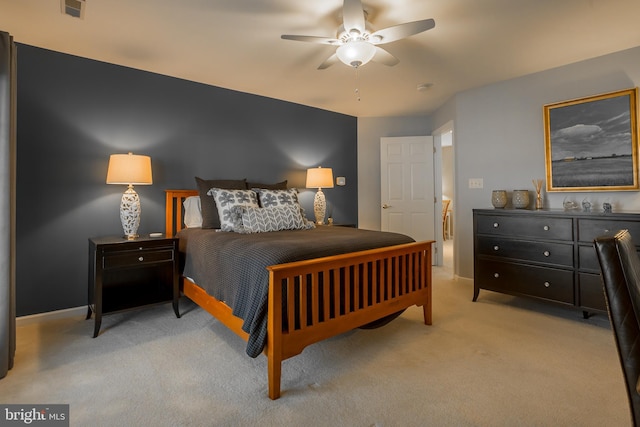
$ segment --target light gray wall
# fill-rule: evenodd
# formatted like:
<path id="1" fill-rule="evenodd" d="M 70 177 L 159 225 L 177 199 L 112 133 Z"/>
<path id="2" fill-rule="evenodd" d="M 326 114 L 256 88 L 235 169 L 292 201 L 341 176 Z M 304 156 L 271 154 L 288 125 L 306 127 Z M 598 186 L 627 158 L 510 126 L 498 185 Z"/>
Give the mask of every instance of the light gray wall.
<path id="1" fill-rule="evenodd" d="M 380 208 L 381 204 L 380 195 L 380 138 L 385 137 L 417 136 L 430 135 L 432 130 L 430 119 L 426 117 L 380 117 L 376 118 L 358 118 L 358 226 L 365 229 L 380 230 L 381 217 Z"/>
<path id="2" fill-rule="evenodd" d="M 456 275 L 468 278 L 473 278 L 472 208 L 491 208 L 490 195 L 492 189 L 503 188 L 509 190 L 518 188 L 533 190 L 532 179 L 545 179 L 544 133 L 542 108 L 547 104 L 634 87 L 640 85 L 640 47 L 608 55 L 459 93 L 449 102 L 430 117 L 434 130 L 450 120 L 454 122 L 455 179 L 456 259 Z M 615 211 L 640 211 L 640 199 L 637 192 L 588 193 L 591 200 L 597 203 L 607 197 L 612 199 Z M 580 202 L 587 193 L 561 193 L 544 194 L 546 207 L 561 208 L 564 198 L 569 196 Z M 468 178 L 484 178 L 484 189 L 468 189 Z M 358 196 L 364 200 L 368 196 L 362 192 Z"/>

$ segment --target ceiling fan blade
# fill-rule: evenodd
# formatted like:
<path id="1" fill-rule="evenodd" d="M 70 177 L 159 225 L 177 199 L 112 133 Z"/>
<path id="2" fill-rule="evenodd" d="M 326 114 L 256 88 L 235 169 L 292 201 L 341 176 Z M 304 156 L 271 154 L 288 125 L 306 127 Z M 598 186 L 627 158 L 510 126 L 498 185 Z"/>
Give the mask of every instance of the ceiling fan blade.
<path id="1" fill-rule="evenodd" d="M 307 42 L 320 44 L 339 45 L 340 43 L 339 39 L 324 37 L 314 36 L 292 35 L 281 35 L 281 39 L 289 40 Z"/>
<path id="2" fill-rule="evenodd" d="M 334 52 L 334 54 L 327 58 L 324 62 L 319 65 L 317 69 L 319 70 L 323 70 L 340 61 L 339 60 L 338 56 Z"/>
<path id="3" fill-rule="evenodd" d="M 435 27 L 435 21 L 432 19 L 427 19 L 425 20 L 415 21 L 397 25 L 376 31 L 369 37 L 369 41 L 375 44 L 382 44 L 391 42 L 417 34 L 426 31 Z"/>
<path id="4" fill-rule="evenodd" d="M 365 21 L 364 12 L 361 0 L 344 0 L 343 7 L 343 20 L 344 28 L 347 32 L 353 29 L 356 29 L 362 33 L 365 31 L 366 27 Z"/>
<path id="5" fill-rule="evenodd" d="M 376 46 L 376 52 L 372 60 L 374 62 L 389 66 L 393 66 L 399 63 L 398 59 L 387 51 L 382 48 Z"/>

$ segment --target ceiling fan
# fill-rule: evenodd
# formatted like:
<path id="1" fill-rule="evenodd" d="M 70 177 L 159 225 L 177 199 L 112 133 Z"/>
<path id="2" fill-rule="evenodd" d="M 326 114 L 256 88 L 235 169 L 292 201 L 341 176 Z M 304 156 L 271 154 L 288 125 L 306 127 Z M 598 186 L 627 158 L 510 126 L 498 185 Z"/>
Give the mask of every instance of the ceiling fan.
<path id="1" fill-rule="evenodd" d="M 400 62 L 397 58 L 378 45 L 388 43 L 426 31 L 435 27 L 435 21 L 431 19 L 420 20 L 397 25 L 376 31 L 372 31 L 370 26 L 366 20 L 366 13 L 360 0 L 344 0 L 343 7 L 343 25 L 339 27 L 336 38 L 298 35 L 281 35 L 282 39 L 315 43 L 337 46 L 336 52 L 323 62 L 317 69 L 325 69 L 339 61 L 349 66 L 357 68 L 371 61 L 377 62 L 389 66 L 393 66 Z"/>

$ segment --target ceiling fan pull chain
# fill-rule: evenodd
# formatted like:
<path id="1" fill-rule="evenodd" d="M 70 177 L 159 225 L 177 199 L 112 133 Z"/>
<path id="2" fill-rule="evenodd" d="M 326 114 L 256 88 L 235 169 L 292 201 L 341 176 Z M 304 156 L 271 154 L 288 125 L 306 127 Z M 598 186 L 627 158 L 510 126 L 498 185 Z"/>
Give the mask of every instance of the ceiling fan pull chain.
<path id="1" fill-rule="evenodd" d="M 358 86 L 358 78 L 359 74 L 358 67 L 355 67 L 355 87 L 356 85 L 355 93 L 357 101 L 359 102 L 361 101 L 360 92 Z"/>

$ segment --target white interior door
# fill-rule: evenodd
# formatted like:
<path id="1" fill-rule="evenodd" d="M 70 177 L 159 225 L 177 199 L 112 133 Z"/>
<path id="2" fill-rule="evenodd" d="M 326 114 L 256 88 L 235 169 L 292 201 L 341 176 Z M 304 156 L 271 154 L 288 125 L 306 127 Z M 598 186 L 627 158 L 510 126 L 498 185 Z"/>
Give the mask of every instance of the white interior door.
<path id="1" fill-rule="evenodd" d="M 417 136 L 415 137 L 393 137 L 381 138 L 381 230 L 401 233 L 410 236 L 417 241 L 430 240 L 436 240 L 434 172 L 434 155 L 433 136 Z"/>

